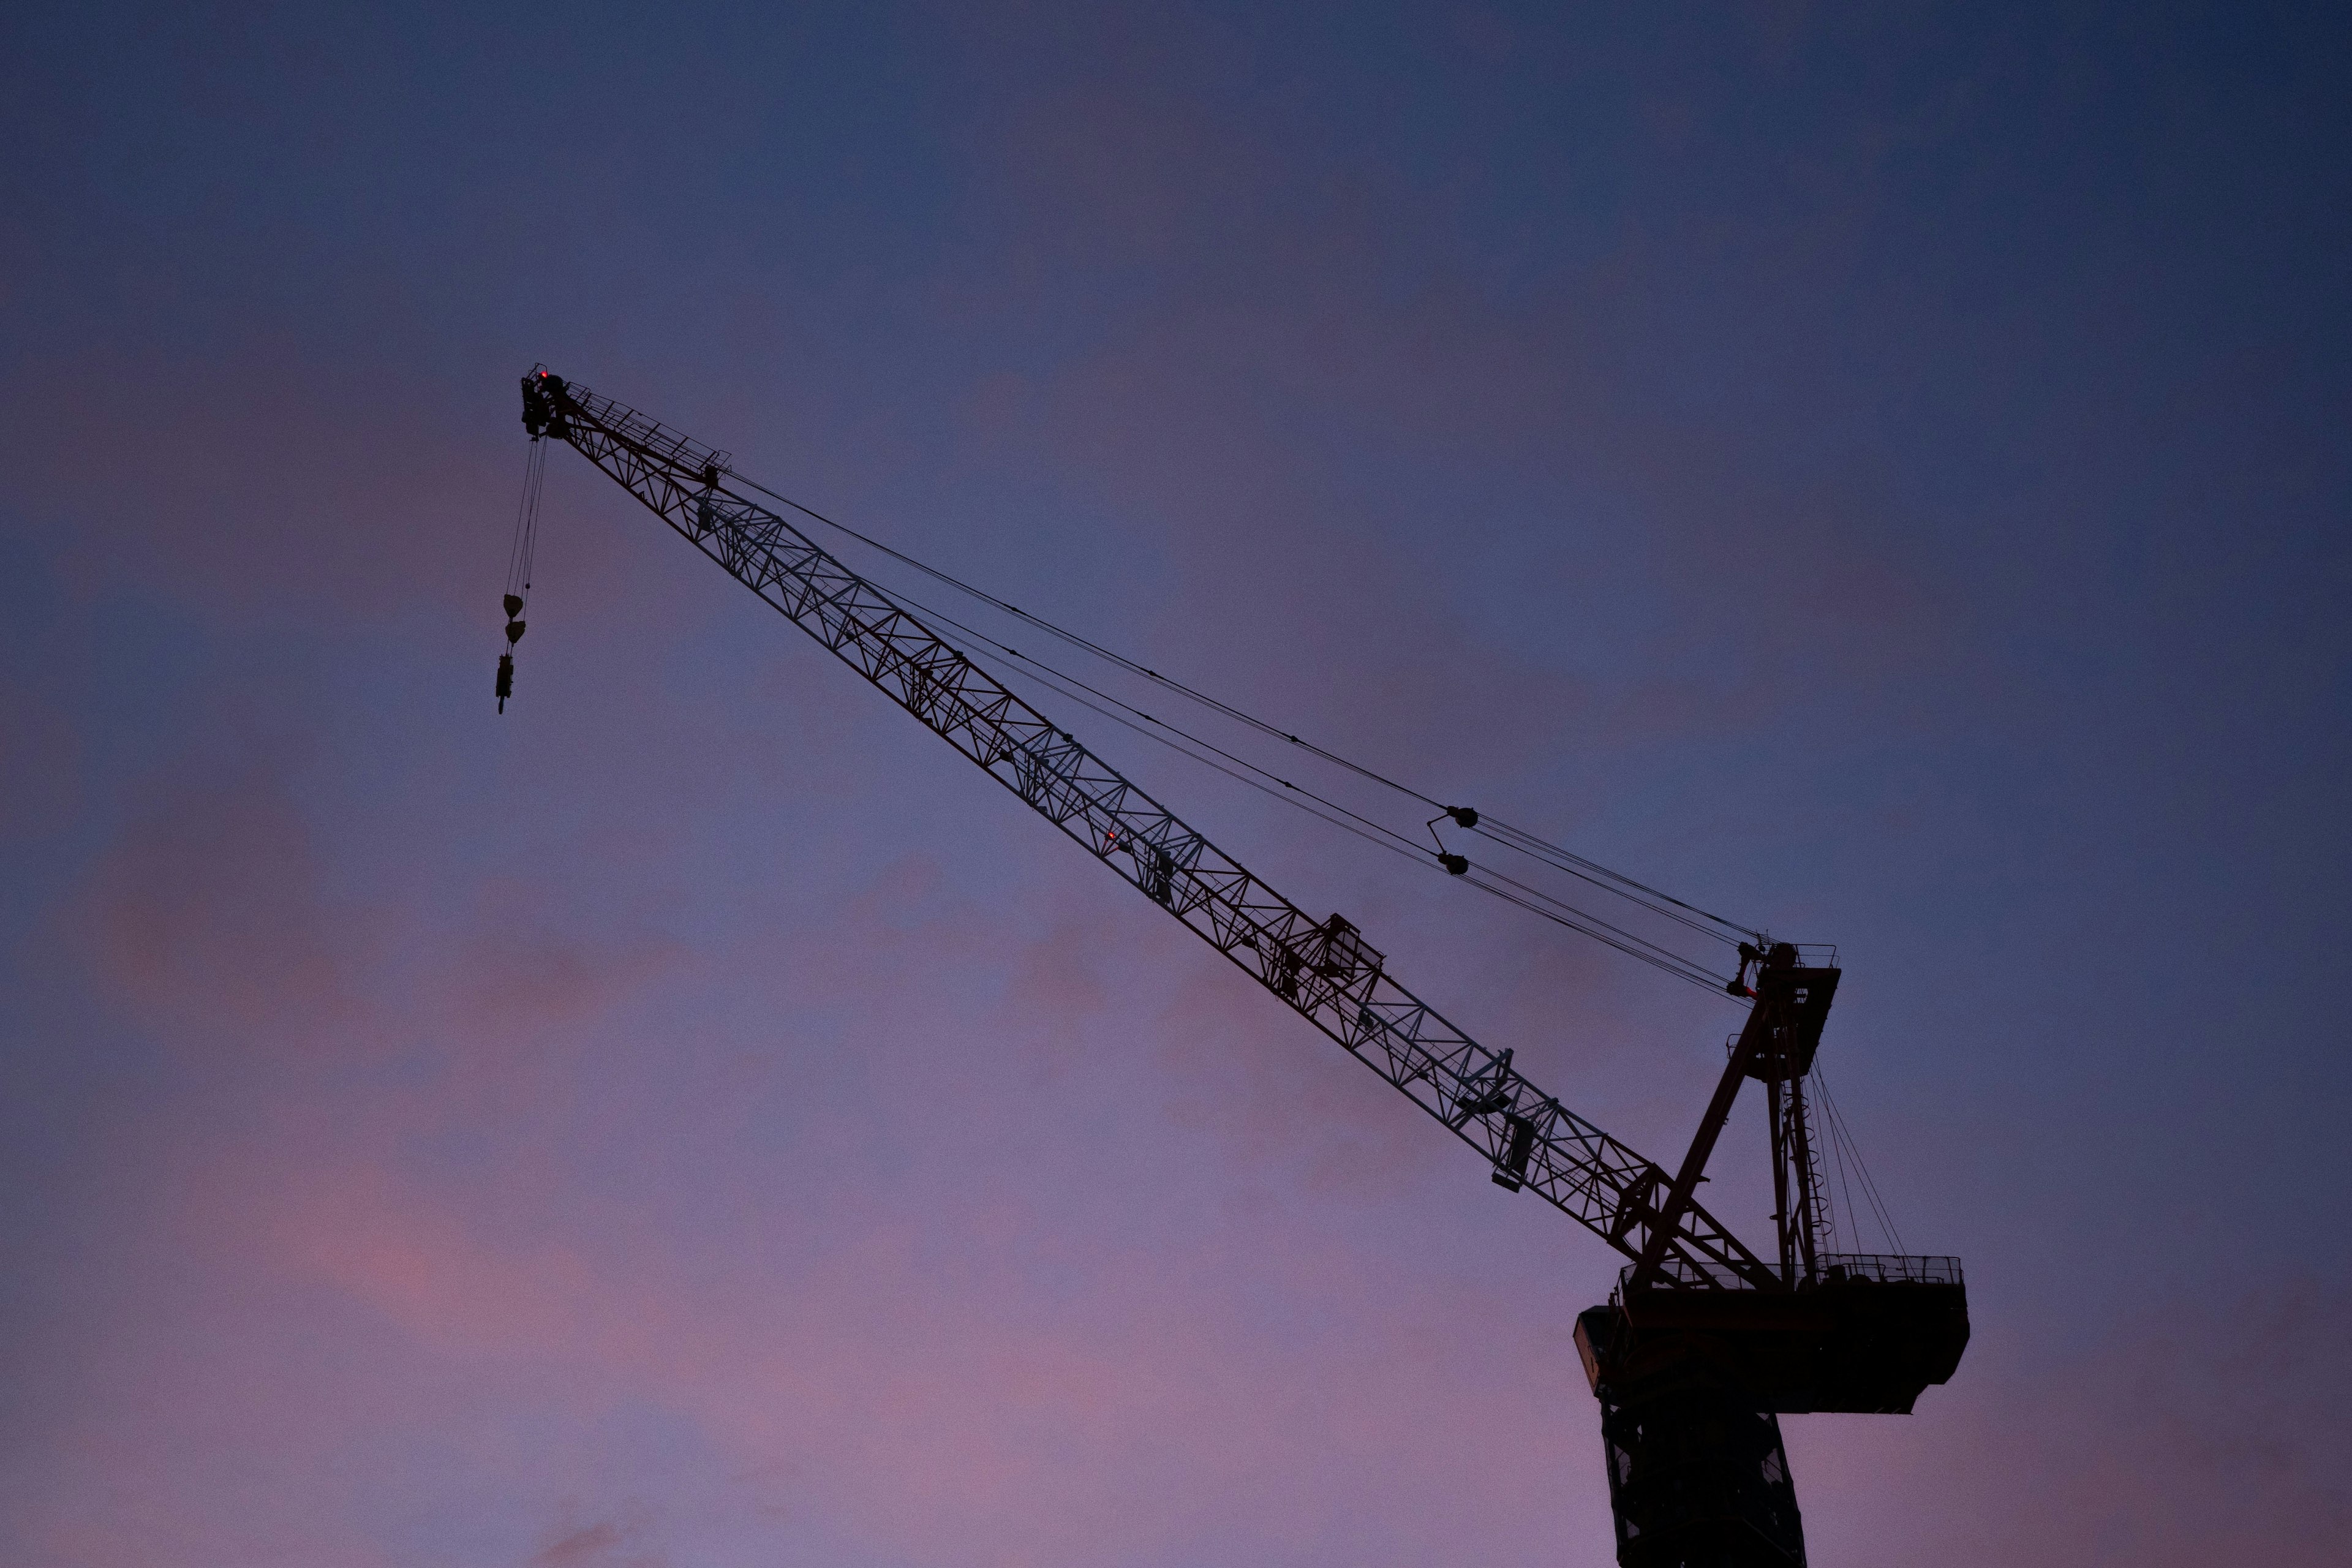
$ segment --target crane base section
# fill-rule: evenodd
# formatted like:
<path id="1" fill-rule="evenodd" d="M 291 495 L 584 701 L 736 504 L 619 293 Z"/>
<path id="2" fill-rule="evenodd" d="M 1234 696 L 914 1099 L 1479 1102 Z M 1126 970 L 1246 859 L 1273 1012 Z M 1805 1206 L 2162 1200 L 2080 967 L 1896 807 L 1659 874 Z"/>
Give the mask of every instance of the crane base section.
<path id="1" fill-rule="evenodd" d="M 1924 1389 L 1950 1376 L 1969 1339 L 1964 1286 L 1955 1259 L 1837 1255 L 1819 1258 L 1812 1277 L 1788 1289 L 1759 1290 L 1668 1271 L 1634 1289 L 1630 1270 L 1610 1302 L 1580 1313 L 1574 1338 L 1599 1403 L 1621 1568 L 1787 1568 L 1805 1563 L 1801 1518 L 1779 1426 L 1778 1415 L 1802 1412 L 1908 1413 Z"/>
<path id="2" fill-rule="evenodd" d="M 1620 1568 L 1801 1568 L 1806 1563 L 1801 1517 L 1776 1415 L 1753 1410 L 1738 1392 L 1669 1377 L 1657 1384 L 1602 1397 L 1602 1430 Z"/>
<path id="3" fill-rule="evenodd" d="M 1646 1289 L 1622 1288 L 1608 1304 L 1580 1315 L 1575 1337 L 1590 1382 L 1605 1399 L 1609 1384 L 1646 1383 L 1672 1373 L 1740 1391 L 1754 1409 L 1780 1414 L 1826 1412 L 1908 1414 L 1926 1387 L 1944 1383 L 1956 1369 L 1970 1333 L 1957 1259 L 1856 1257 L 1825 1262 L 1819 1278 L 1786 1291 L 1693 1288 L 1666 1277 Z"/>

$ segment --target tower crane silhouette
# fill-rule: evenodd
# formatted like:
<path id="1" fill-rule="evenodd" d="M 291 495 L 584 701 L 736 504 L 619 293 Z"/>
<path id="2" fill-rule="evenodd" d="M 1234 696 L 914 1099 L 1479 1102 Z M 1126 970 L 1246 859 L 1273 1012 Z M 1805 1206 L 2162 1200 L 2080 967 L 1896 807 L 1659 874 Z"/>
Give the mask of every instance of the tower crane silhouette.
<path id="1" fill-rule="evenodd" d="M 1964 1280 L 1958 1258 L 1826 1250 L 1821 1149 L 1806 1087 L 1841 973 L 1833 949 L 1743 940 L 1728 990 L 1750 1005 L 1688 1150 L 1671 1173 L 1544 1093 L 1499 1052 L 1474 1041 L 1391 973 L 1384 956 L 1341 914 L 1312 918 L 1021 698 L 893 595 L 852 570 L 753 494 L 772 494 L 733 473 L 729 457 L 539 366 L 522 379 L 523 421 L 532 439 L 566 442 L 716 563 L 1475 1152 L 1502 1188 L 1535 1193 L 1627 1259 L 1609 1300 L 1577 1315 L 1573 1340 L 1600 1410 L 1619 1563 L 1625 1568 L 1740 1568 L 1804 1563 L 1803 1531 L 1777 1417 L 1805 1412 L 1909 1413 L 1924 1389 L 1952 1375 L 1969 1338 Z M 1776 1247 L 1754 1251 L 1696 1199 L 1710 1156 L 1744 1084 L 1761 1083 L 1769 1122 Z M 511 597 L 497 696 L 509 697 L 520 605 Z M 1459 876 L 1469 863 L 1440 844 L 1432 858 Z M 1480 826 L 1470 807 L 1441 807 L 1460 826 Z M 526 511 L 534 513 L 540 462 L 528 468 Z"/>

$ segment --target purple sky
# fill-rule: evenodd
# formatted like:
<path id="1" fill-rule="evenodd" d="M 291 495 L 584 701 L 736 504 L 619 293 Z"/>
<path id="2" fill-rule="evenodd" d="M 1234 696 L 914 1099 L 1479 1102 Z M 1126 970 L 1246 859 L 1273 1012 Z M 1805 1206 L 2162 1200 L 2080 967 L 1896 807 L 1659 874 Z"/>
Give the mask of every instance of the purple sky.
<path id="1" fill-rule="evenodd" d="M 2341 8 L 1957 6 L 701 8 L 9 7 L 0 49 L 0 1559 L 37 1568 L 1602 1564 L 1612 1560 L 1595 1414 L 1567 1336 L 1619 1260 L 1552 1209 L 1498 1191 L 1469 1153 L 560 449 L 514 704 L 492 711 L 497 602 L 523 451 L 515 380 L 537 360 L 734 453 L 741 470 L 1350 754 L 1845 960 L 1825 1061 L 1910 1248 L 1966 1258 L 1975 1341 L 1914 1417 L 1791 1417 L 1786 1430 L 1816 1565 L 2337 1563 L 2352 1526 L 2347 1029 L 2325 983 L 2347 970 L 2352 179 Z M 1345 910 L 1414 988 L 1576 1109 L 1659 1160 L 1687 1142 L 1734 1009 L 1039 700 L 1309 910 Z M 1709 1204 L 1756 1238 L 1768 1223 L 1753 1104 L 1718 1156 Z"/>

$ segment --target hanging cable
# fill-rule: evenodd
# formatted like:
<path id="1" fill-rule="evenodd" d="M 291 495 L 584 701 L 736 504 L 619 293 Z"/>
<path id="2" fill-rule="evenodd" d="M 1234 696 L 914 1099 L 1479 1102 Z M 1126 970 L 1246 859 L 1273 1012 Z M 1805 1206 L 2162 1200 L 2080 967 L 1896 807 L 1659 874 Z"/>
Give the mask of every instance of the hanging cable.
<path id="1" fill-rule="evenodd" d="M 510 543 L 509 564 L 504 592 L 520 597 L 527 597 L 535 550 L 538 504 L 544 474 L 546 447 L 543 442 L 535 437 L 527 447 L 525 476 Z"/>
<path id="2" fill-rule="evenodd" d="M 531 585 L 541 496 L 545 469 L 546 444 L 535 434 L 527 450 L 526 470 L 510 549 L 502 605 L 506 618 L 504 648 L 499 655 L 496 688 L 499 712 L 512 693 L 515 647 L 525 633 L 524 613 Z"/>
<path id="3" fill-rule="evenodd" d="M 1619 929 L 1540 894 L 1531 898 L 1489 883 L 1474 874 L 1465 878 L 1469 884 L 1559 925 L 1580 932 L 1618 951 L 1717 995 L 1725 994 L 1723 977 L 1712 975 L 1663 950 L 1625 935 Z"/>
<path id="4" fill-rule="evenodd" d="M 1559 847 L 1552 845 L 1493 818 L 1484 818 L 1471 831 L 1601 888 L 1703 935 L 1733 946 L 1744 936 L 1762 945 L 1765 935 L 1710 913 Z"/>
<path id="5" fill-rule="evenodd" d="M 1342 816 L 1396 844 L 1383 846 L 1420 859 L 1433 854 L 1409 837 L 1286 779 L 1199 736 L 1146 712 L 1055 667 L 1002 643 L 973 627 L 901 592 L 895 598 L 1023 666 L 1051 676 L 1193 745 L 1201 747 L 1276 785 Z M 1104 710 L 1087 703 L 1097 712 Z"/>
<path id="6" fill-rule="evenodd" d="M 1286 780 L 1031 656 L 1024 654 L 904 593 L 894 595 L 909 607 L 962 633 L 995 655 L 990 664 L 1016 666 L 1026 675 L 1088 710 L 1166 745 L 1218 772 L 1401 856 L 1424 864 L 1433 858 L 1448 872 L 1460 877 L 1474 868 L 1481 874 L 1465 878 L 1470 885 L 1717 994 L 1725 994 L 1725 978 L 1622 928 L 1486 866 L 1425 848 L 1407 837 Z M 1229 768 L 1197 753 L 1182 742 L 1235 764 Z M 1236 767 L 1259 776 L 1246 778 Z"/>
<path id="7" fill-rule="evenodd" d="M 1328 749 L 1095 642 L 737 473 L 730 477 L 830 529 L 1118 667 L 1378 784 L 1434 808 L 1462 826 L 1549 864 L 1729 945 L 1744 938 L 1763 944 L 1766 933 L 1683 901 L 1533 834 L 1466 807 L 1454 805 Z"/>
<path id="8" fill-rule="evenodd" d="M 1050 677 L 1032 669 L 1021 668 L 1002 658 L 982 654 L 979 661 L 996 668 L 1007 679 L 1031 679 L 1074 703 L 1157 742 L 1208 768 L 1392 854 L 1422 864 L 1422 857 L 1412 849 L 1403 848 L 1337 816 L 1330 816 L 1297 798 L 1280 794 L 1261 782 L 1192 751 L 1176 740 L 1139 724 L 1077 694 Z"/>
<path id="9" fill-rule="evenodd" d="M 1831 1134 L 1833 1156 L 1838 1160 L 1842 1186 L 1846 1183 L 1846 1167 L 1850 1160 L 1854 1179 L 1860 1184 L 1869 1212 L 1895 1254 L 1907 1252 L 1890 1210 L 1871 1174 L 1847 1123 L 1829 1090 L 1817 1057 L 1811 1074 L 1816 1100 L 1824 1111 L 1823 1120 Z M 1851 1187 L 1847 1187 L 1847 1208 L 1855 1225 L 1858 1241 L 1860 1214 L 1853 1205 Z"/>
<path id="10" fill-rule="evenodd" d="M 1221 712 L 1246 725 L 1306 750 L 1342 768 L 1441 810 L 1452 811 L 1445 804 L 1370 769 L 1316 745 L 1235 707 L 1166 676 L 904 552 L 736 473 L 735 479 L 877 551 L 1108 661 Z"/>
<path id="11" fill-rule="evenodd" d="M 1844 1140 L 1864 1193 L 1879 1223 L 1896 1254 L 1907 1253 L 1908 1249 L 1895 1221 L 1891 1206 L 1884 1197 L 1841 1110 L 1828 1095 L 1824 1082 L 1824 1098 L 1841 1137 Z"/>

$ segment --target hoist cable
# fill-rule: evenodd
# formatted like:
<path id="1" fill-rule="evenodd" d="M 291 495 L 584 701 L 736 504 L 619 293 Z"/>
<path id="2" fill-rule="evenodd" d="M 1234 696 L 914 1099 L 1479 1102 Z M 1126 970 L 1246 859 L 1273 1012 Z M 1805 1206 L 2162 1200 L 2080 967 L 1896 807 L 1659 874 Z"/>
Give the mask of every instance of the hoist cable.
<path id="1" fill-rule="evenodd" d="M 1432 795 L 1323 747 L 1031 612 L 731 470 L 730 478 L 863 544 L 1112 664 L 1369 780 L 1451 816 L 1458 809 Z M 1698 931 L 1706 931 L 1684 917 L 1695 916 L 1738 935 L 1706 932 L 1729 943 L 1743 936 L 1763 943 L 1765 933 L 1685 902 L 1520 828 L 1479 813 L 1475 822 L 1499 830 L 1486 836 L 1583 879 Z M 1684 913 L 1676 916 L 1646 900 L 1658 900 Z"/>
<path id="2" fill-rule="evenodd" d="M 512 694 L 515 648 L 526 627 L 521 616 L 531 586 L 541 491 L 544 479 L 547 444 L 535 437 L 527 449 L 524 481 L 509 552 L 508 573 L 501 606 L 506 618 L 504 646 L 499 657 L 494 690 L 499 714 Z"/>
<path id="3" fill-rule="evenodd" d="M 1472 830 L 1595 884 L 1673 921 L 1729 944 L 1737 938 L 1709 928 L 1704 921 L 1763 942 L 1763 934 L 1696 907 L 1559 846 L 1553 845 L 1499 820 L 1483 817 Z"/>
<path id="4" fill-rule="evenodd" d="M 1725 976 L 1710 973 L 1687 960 L 1595 915 L 1510 878 L 1484 864 L 1473 862 L 1474 874 L 1464 879 L 1473 886 L 1599 942 L 1718 995 L 1727 995 Z M 1491 878 L 1505 886 L 1491 885 L 1485 878 Z"/>
<path id="5" fill-rule="evenodd" d="M 505 591 L 508 595 L 527 598 L 532 577 L 541 496 L 545 474 L 546 443 L 534 439 L 527 448 L 526 471 L 511 543 Z"/>
<path id="6" fill-rule="evenodd" d="M 1580 920 L 1571 906 L 1546 907 L 1555 901 L 1525 897 L 1483 880 L 1476 873 L 1464 878 L 1471 885 L 1549 921 L 1589 937 L 1674 976 L 1697 985 L 1717 996 L 1727 995 L 1721 978 L 1709 976 L 1683 962 L 1645 944 L 1634 945 L 1640 939 L 1623 940 L 1611 933 L 1616 929 L 1588 915 Z M 1480 866 L 1475 870 L 1494 874 Z"/>
<path id="7" fill-rule="evenodd" d="M 1160 732 L 1150 730 L 1070 690 L 1051 677 L 1016 666 L 1005 658 L 982 654 L 981 660 L 995 667 L 1008 678 L 1024 678 L 1034 680 L 1077 705 L 1125 727 L 1225 776 L 1360 838 L 1377 847 L 1420 864 L 1423 863 L 1418 848 L 1404 849 L 1350 823 L 1328 815 L 1198 752 Z"/>
<path id="8" fill-rule="evenodd" d="M 1872 1212 L 1890 1244 L 1898 1254 L 1906 1251 L 1890 1208 L 1880 1193 L 1848 1125 L 1829 1090 L 1817 1059 L 1812 1073 L 1817 1093 L 1823 1107 L 1834 1138 L 1842 1140 Z"/>
<path id="9" fill-rule="evenodd" d="M 1369 830 L 1405 847 L 1399 851 L 1421 859 L 1434 859 L 1437 854 L 1414 839 L 1287 780 L 1197 735 L 1144 711 L 1058 668 L 999 641 L 971 626 L 901 593 L 898 600 L 1019 664 L 1045 672 L 1160 729 L 1209 751 L 1273 784 L 1347 817 Z"/>
<path id="10" fill-rule="evenodd" d="M 1487 866 L 1479 865 L 1477 868 L 1522 894 L 1601 928 L 1588 932 L 1619 946 L 1619 942 L 1638 947 L 1648 960 L 1719 993 L 1724 993 L 1728 976 L 1710 973 L 1686 958 L 1541 889 L 1531 887 Z"/>
<path id="11" fill-rule="evenodd" d="M 1437 862 L 1438 855 L 1408 837 L 1303 788 L 1174 725 L 1148 713 L 1056 668 L 999 641 L 959 620 L 903 593 L 895 596 L 908 606 L 969 637 L 994 654 L 989 663 L 1015 668 L 1089 710 L 1164 744 L 1220 773 L 1421 865 Z M 1726 994 L 1724 975 L 1711 973 L 1690 961 L 1605 920 L 1485 865 L 1473 862 L 1482 876 L 1465 877 L 1470 885 L 1717 994 Z M 1179 743 L 1187 742 L 1260 777 L 1251 779 Z M 1280 794 L 1262 778 L 1291 793 Z M 1512 891 L 1483 879 L 1495 878 Z"/>
<path id="12" fill-rule="evenodd" d="M 1446 804 L 1350 760 L 1316 745 L 1215 698 L 1166 676 L 904 552 L 740 475 L 730 474 L 737 480 L 877 551 L 1131 672 L 1171 689 L 1253 728 L 1302 748 L 1335 764 L 1443 811 L 1451 809 Z"/>
<path id="13" fill-rule="evenodd" d="M 1573 854 L 1532 847 L 1517 837 L 1488 831 L 1483 817 L 1479 826 L 1469 830 L 1500 845 L 1601 889 L 1696 932 L 1731 946 L 1739 939 L 1682 913 L 1690 907 L 1663 893 L 1648 897 L 1625 890 L 1626 887 L 1642 888 L 1643 893 L 1655 893 Z"/>
<path id="14" fill-rule="evenodd" d="M 1725 995 L 1723 977 L 1704 973 L 1669 952 L 1475 861 L 1472 873 L 1463 878 L 1470 886 L 1588 937 L 1719 996 Z M 1417 865 L 1429 866 L 1427 852 L 1413 845 L 1403 847 L 1273 788 L 1188 748 L 1181 742 L 1090 700 L 1036 668 L 1019 668 L 1004 658 L 982 656 L 1008 672 L 1034 679 L 1071 701 L 1223 775 Z M 1508 889 L 1485 881 L 1488 875 L 1508 885 Z"/>

